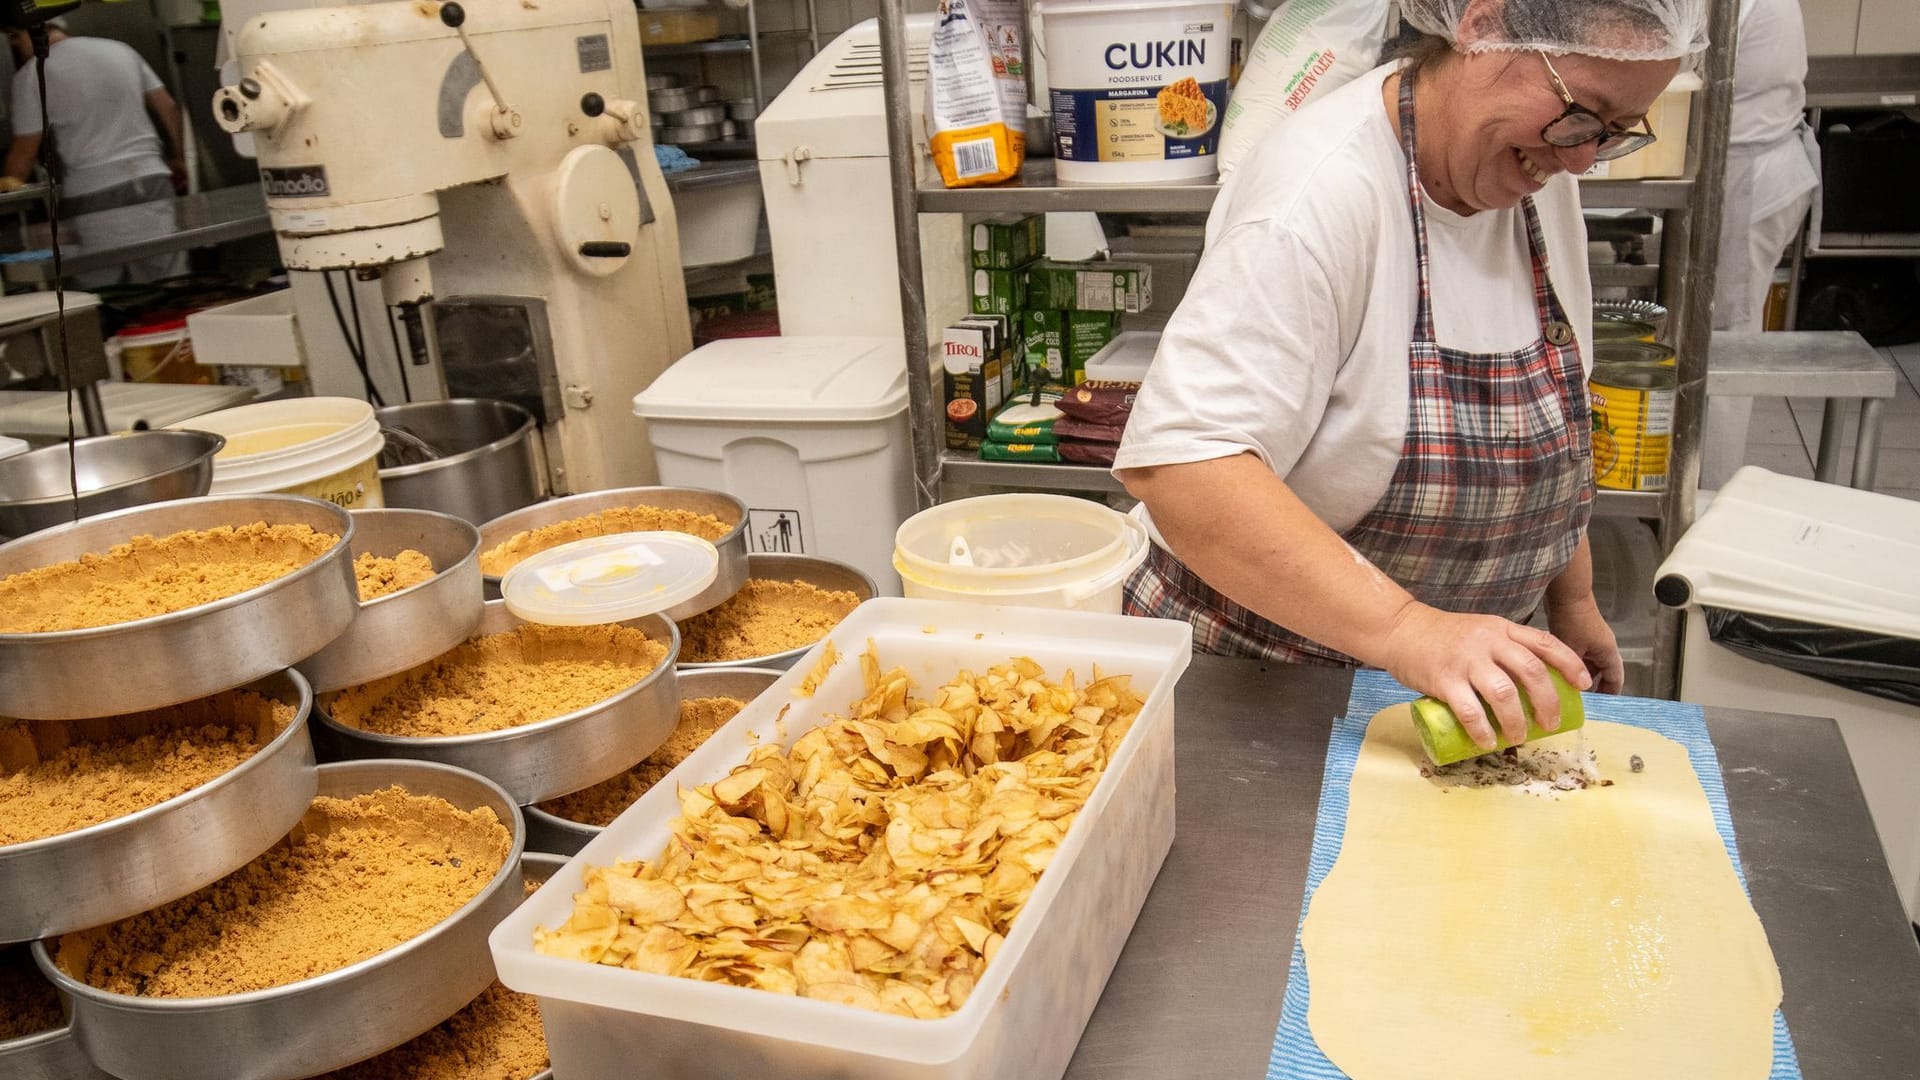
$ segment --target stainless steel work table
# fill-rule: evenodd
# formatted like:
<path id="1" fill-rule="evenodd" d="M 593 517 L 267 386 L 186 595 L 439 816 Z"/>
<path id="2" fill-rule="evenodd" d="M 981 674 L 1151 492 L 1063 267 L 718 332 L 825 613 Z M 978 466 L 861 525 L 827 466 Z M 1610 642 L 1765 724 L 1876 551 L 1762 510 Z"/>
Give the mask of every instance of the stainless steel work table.
<path id="1" fill-rule="evenodd" d="M 1863 490 L 1873 490 L 1885 402 L 1896 394 L 1900 376 L 1892 364 L 1855 331 L 1715 332 L 1711 336 L 1707 382 L 1708 395 L 1815 397 L 1824 399 L 1823 421 L 1816 461 L 1816 478 L 1825 483 L 1840 483 L 1840 449 L 1845 427 L 1844 404 L 1850 399 L 1860 400 L 1860 417 L 1850 485 Z"/>
<path id="2" fill-rule="evenodd" d="M 65 224 L 79 240 L 62 248 L 62 272 L 69 275 L 120 266 L 134 260 L 196 248 L 267 233 L 271 227 L 260 185 L 247 184 L 165 200 L 165 212 L 157 212 L 153 203 L 122 207 L 76 216 Z M 46 258 L 7 263 L 3 272 L 8 281 L 51 283 L 53 271 L 50 253 Z M 89 245 L 85 239 L 90 230 L 127 238 L 106 246 Z"/>
<path id="3" fill-rule="evenodd" d="M 1343 711 L 1351 678 L 1345 671 L 1196 656 L 1177 693 L 1178 822 L 1175 843 L 1067 1073 L 1077 1080 L 1240 1080 L 1265 1076 L 1298 919 L 1331 719 Z M 1898 899 L 1837 727 L 1830 720 L 1708 709 L 1707 721 L 1725 776 L 1736 834 L 1755 904 L 1782 972 L 1785 1011 L 1805 1076 L 1812 1080 L 1910 1079 L 1920 1072 L 1920 949 Z"/>

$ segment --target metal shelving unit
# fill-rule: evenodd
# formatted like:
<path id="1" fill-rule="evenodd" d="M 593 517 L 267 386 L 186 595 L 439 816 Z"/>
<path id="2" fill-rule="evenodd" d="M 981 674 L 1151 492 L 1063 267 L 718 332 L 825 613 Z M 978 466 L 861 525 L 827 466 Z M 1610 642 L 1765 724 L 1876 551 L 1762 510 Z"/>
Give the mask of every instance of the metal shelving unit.
<path id="1" fill-rule="evenodd" d="M 769 100 L 765 90 L 761 56 L 763 44 L 784 42 L 805 42 L 811 53 L 819 51 L 818 20 L 815 0 L 806 0 L 807 26 L 798 30 L 760 31 L 756 0 L 747 0 L 743 8 L 747 24 L 744 36 L 685 43 L 659 44 L 643 44 L 643 51 L 647 56 L 665 59 L 695 58 L 703 61 L 712 56 L 746 55 L 750 61 L 753 96 L 757 111 L 764 109 Z M 711 8 L 723 11 L 736 10 L 731 6 L 714 3 Z"/>
<path id="2" fill-rule="evenodd" d="M 992 462 L 945 450 L 940 408 L 928 372 L 931 344 L 923 275 L 919 214 L 1073 211 L 1205 214 L 1219 191 L 1213 184 L 1124 187 L 1068 187 L 1057 185 L 1051 159 L 1028 159 L 1018 180 L 990 187 L 946 189 L 935 178 L 923 183 L 913 121 L 903 0 L 880 0 L 879 13 L 893 208 L 906 355 L 917 498 L 923 507 L 940 501 L 942 482 L 1080 492 L 1116 492 L 1123 489 L 1106 469 L 1087 466 Z M 1611 267 L 1595 273 L 1595 284 L 1658 287 L 1679 333 L 1675 427 L 1667 492 L 1599 492 L 1596 513 L 1639 517 L 1656 523 L 1667 551 L 1693 521 L 1711 320 L 1711 303 L 1688 303 L 1688 296 L 1712 296 L 1731 100 L 1737 0 L 1713 0 L 1704 92 L 1695 101 L 1689 175 L 1679 179 L 1582 181 L 1583 208 L 1649 208 L 1665 218 L 1660 266 Z M 1656 639 L 1655 693 L 1676 695 L 1681 631 L 1678 612 L 1663 612 Z"/>

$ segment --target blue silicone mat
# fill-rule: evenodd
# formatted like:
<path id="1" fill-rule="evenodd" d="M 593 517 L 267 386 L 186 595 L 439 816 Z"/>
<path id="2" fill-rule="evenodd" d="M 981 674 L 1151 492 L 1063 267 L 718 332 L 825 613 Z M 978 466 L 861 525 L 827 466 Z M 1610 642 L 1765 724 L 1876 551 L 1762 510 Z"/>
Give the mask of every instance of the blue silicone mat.
<path id="1" fill-rule="evenodd" d="M 1315 890 L 1331 869 L 1339 853 L 1347 817 L 1349 784 L 1368 722 L 1380 710 L 1419 696 L 1379 671 L 1357 671 L 1344 716 L 1333 723 L 1300 917 L 1302 923 Z M 1747 882 L 1737 849 L 1720 766 L 1698 705 L 1587 694 L 1589 717 L 1650 729 L 1684 746 L 1706 795 L 1717 828 L 1744 890 Z M 1346 1075 L 1325 1057 L 1308 1028 L 1309 982 L 1297 923 L 1283 1006 L 1266 1074 L 1268 1080 L 1344 1080 Z M 1801 1073 L 1784 1017 L 1776 1010 L 1771 1080 L 1800 1080 Z"/>

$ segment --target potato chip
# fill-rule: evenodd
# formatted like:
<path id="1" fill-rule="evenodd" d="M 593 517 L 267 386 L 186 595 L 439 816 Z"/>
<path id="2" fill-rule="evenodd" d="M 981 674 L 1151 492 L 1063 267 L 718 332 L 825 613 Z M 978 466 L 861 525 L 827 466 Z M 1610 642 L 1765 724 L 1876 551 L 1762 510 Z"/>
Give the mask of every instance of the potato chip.
<path id="1" fill-rule="evenodd" d="M 1029 658 L 1016 658 L 979 676 L 965 671 L 922 701 L 902 669 L 883 669 L 870 644 L 860 660 L 867 693 L 846 712 L 801 735 L 790 749 L 755 745 L 744 763 L 714 783 L 683 791 L 669 844 L 656 860 L 586 868 L 573 913 L 562 927 L 536 930 L 535 947 L 542 954 L 801 996 L 916 1018 L 944 1017 L 964 1005 L 1143 705 L 1125 676 L 1096 675 L 1083 691 L 1069 672 L 1056 684 Z M 837 658 L 830 647 L 801 688 L 811 694 Z"/>

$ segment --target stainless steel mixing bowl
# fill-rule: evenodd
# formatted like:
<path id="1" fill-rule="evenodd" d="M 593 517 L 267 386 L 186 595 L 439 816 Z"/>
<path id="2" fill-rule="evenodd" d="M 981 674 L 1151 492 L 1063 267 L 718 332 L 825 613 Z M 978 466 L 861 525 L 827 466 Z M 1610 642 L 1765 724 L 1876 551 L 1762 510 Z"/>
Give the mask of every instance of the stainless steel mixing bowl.
<path id="1" fill-rule="evenodd" d="M 853 592 L 862 603 L 877 595 L 876 585 L 868 575 L 849 564 L 820 556 L 755 552 L 748 557 L 748 578 L 787 582 L 800 581 L 824 590 Z M 814 642 L 798 648 L 764 656 L 712 662 L 681 662 L 684 671 L 747 667 L 790 668 L 811 649 Z"/>
<path id="2" fill-rule="evenodd" d="M 662 613 L 677 622 L 716 606 L 734 594 L 746 580 L 748 571 L 747 507 L 738 499 L 722 492 L 687 487 L 633 487 L 575 495 L 536 504 L 495 519 L 480 527 L 482 554 L 522 531 L 531 530 L 604 510 L 642 505 L 711 515 L 723 522 L 734 522 L 733 528 L 714 543 L 721 560 L 714 582 L 696 596 Z M 500 577 L 487 575 L 486 580 L 489 600 L 498 598 Z"/>
<path id="3" fill-rule="evenodd" d="M 71 454 L 64 443 L 0 459 L 0 539 L 15 537 L 111 511 L 207 494 L 212 482 L 214 457 L 226 443 L 220 435 L 188 430 L 154 430 L 76 440 Z M 78 481 L 78 500 L 69 484 Z"/>
<path id="4" fill-rule="evenodd" d="M 224 495 L 182 500 L 113 512 L 39 532 L 0 546 L 0 578 L 106 550 L 139 535 L 165 536 L 176 532 L 252 523 L 303 524 L 341 539 L 317 560 L 287 575 L 230 597 L 174 613 L 89 629 L 23 634 L 0 634 L 0 714 L 27 719 L 80 719 L 141 711 L 203 697 L 293 665 L 320 650 L 351 624 L 358 608 L 350 551 L 355 526 L 349 512 L 326 502 L 287 495 Z"/>
<path id="5" fill-rule="evenodd" d="M 200 889 L 251 861 L 289 831 L 304 813 L 316 789 L 314 754 L 307 730 L 313 695 L 304 679 L 289 670 L 253 682 L 248 689 L 295 706 L 298 712 L 284 730 L 242 764 L 201 786 L 147 809 L 80 830 L 0 848 L 0 942 L 31 940 L 91 927 L 137 914 Z"/>
<path id="6" fill-rule="evenodd" d="M 717 667 L 678 673 L 679 701 L 709 697 L 728 697 L 749 703 L 782 676 L 784 671 L 768 668 Z M 573 821 L 530 804 L 522 807 L 526 822 L 529 849 L 572 856 L 600 834 L 604 827 Z"/>
<path id="7" fill-rule="evenodd" d="M 429 557 L 437 572 L 431 580 L 360 604 L 353 625 L 324 648 L 298 665 L 318 694 L 360 684 L 425 663 L 465 641 L 482 616 L 483 591 L 477 562 L 479 531 L 469 522 L 448 514 L 409 509 L 372 509 L 352 512 L 356 527 L 351 554 L 390 557 L 410 548 Z"/>
<path id="8" fill-rule="evenodd" d="M 465 811 L 488 807 L 513 834 L 504 871 L 464 906 L 425 933 L 374 956 L 320 976 L 265 990 L 206 998 L 147 998 L 105 992 L 72 977 L 54 962 L 59 940 L 37 942 L 33 947 L 36 964 L 72 1001 L 72 1035 L 91 1061 L 123 1080 L 296 1080 L 360 1061 L 416 1037 L 464 1007 L 495 979 L 487 935 L 524 897 L 519 867 L 524 832 L 518 809 L 499 787 L 471 773 L 427 762 L 366 762 L 325 765 L 319 769 L 319 795 L 347 798 L 397 785 L 415 795 L 436 796 Z"/>
<path id="9" fill-rule="evenodd" d="M 375 411 L 377 421 L 388 431 L 389 451 L 407 435 L 430 447 L 439 457 L 380 468 L 379 473 L 385 504 L 390 507 L 427 509 L 455 515 L 477 525 L 543 499 L 547 492 L 538 421 L 529 411 L 508 402 L 484 399 L 451 399 L 384 407 Z"/>
<path id="10" fill-rule="evenodd" d="M 467 769 L 491 779 L 509 792 L 520 805 L 587 787 L 629 768 L 658 748 L 678 722 L 675 658 L 680 644 L 677 628 L 665 618 L 650 616 L 625 623 L 669 647 L 664 660 L 641 681 L 599 702 L 552 719 L 493 732 L 441 737 L 403 737 L 363 731 L 336 721 L 329 715 L 325 702 L 316 710 L 313 738 L 322 759 L 387 758 L 430 760 Z M 474 635 L 505 633 L 522 623 L 500 601 L 488 602 Z M 396 689 L 405 674 L 392 677 Z"/>

